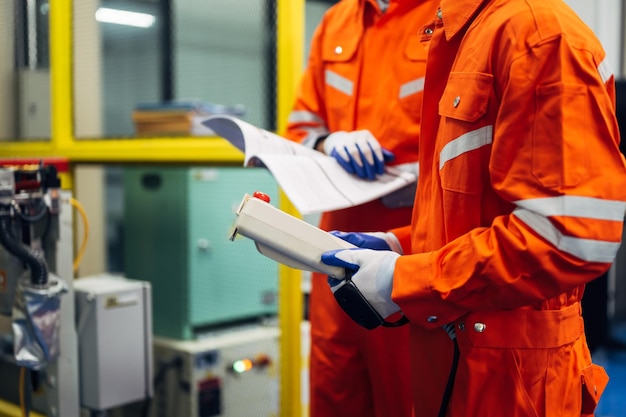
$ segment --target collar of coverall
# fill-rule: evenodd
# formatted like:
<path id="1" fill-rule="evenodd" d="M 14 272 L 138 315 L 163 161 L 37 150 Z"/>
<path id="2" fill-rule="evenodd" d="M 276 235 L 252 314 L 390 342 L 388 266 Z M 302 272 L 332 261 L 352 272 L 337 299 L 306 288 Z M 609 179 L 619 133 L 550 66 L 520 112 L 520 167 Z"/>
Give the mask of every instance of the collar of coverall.
<path id="1" fill-rule="evenodd" d="M 441 0 L 441 4 L 440 6 L 442 13 L 444 29 L 446 35 L 446 39 L 449 40 L 452 38 L 467 25 L 471 17 L 475 14 L 477 10 L 490 1 L 491 0 Z"/>

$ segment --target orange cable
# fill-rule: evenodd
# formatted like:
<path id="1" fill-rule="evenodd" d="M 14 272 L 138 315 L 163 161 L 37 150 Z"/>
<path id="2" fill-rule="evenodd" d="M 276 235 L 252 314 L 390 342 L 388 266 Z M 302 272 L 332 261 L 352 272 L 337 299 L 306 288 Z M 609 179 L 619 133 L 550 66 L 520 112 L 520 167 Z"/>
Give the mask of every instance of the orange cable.
<path id="1" fill-rule="evenodd" d="M 74 260 L 73 265 L 73 270 L 75 274 L 77 272 L 85 252 L 88 240 L 89 234 L 89 225 L 87 216 L 83 206 L 79 201 L 73 198 L 70 198 L 70 204 L 78 211 L 82 218 L 84 231 L 83 235 L 83 239 L 79 248 L 77 255 Z"/>

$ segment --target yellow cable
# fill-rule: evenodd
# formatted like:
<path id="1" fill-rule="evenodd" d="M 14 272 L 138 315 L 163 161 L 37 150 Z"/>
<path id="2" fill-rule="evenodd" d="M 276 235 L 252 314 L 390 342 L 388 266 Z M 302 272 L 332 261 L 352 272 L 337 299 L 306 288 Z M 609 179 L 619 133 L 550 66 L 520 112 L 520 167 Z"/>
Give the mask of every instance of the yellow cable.
<path id="1" fill-rule="evenodd" d="M 89 225 L 87 216 L 83 206 L 79 201 L 71 197 L 70 200 L 70 204 L 80 213 L 83 223 L 83 227 L 84 231 L 83 235 L 83 239 L 73 263 L 73 270 L 75 274 L 79 267 L 87 245 L 89 234 Z"/>
<path id="2" fill-rule="evenodd" d="M 19 394 L 20 408 L 22 416 L 23 417 L 27 417 L 28 414 L 26 410 L 25 397 L 25 384 L 26 368 L 21 366 L 20 370 L 19 383 Z"/>

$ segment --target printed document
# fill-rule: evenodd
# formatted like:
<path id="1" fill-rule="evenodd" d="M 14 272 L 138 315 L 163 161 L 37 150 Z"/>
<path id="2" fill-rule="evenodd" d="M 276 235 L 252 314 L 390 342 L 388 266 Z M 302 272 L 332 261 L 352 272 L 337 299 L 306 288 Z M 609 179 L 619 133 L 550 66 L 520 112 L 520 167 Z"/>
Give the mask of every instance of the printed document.
<path id="1" fill-rule="evenodd" d="M 291 202 L 302 215 L 310 214 L 340 209 L 358 205 L 404 190 L 414 190 L 417 178 L 416 172 L 410 172 L 387 166 L 386 171 L 374 181 L 364 180 L 346 172 L 334 158 L 255 126 L 235 117 L 227 115 L 214 115 L 201 122 L 217 135 L 224 138 L 244 153 L 244 166 L 259 166 L 268 169 Z"/>

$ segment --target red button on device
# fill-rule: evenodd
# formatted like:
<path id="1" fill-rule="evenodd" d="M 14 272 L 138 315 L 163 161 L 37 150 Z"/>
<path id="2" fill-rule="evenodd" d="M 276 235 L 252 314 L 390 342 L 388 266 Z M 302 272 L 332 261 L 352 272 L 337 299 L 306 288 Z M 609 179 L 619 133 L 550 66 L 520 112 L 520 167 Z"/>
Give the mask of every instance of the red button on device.
<path id="1" fill-rule="evenodd" d="M 253 197 L 257 198 L 268 203 L 270 202 L 270 197 L 266 194 L 262 192 L 258 191 L 256 191 L 253 193 Z"/>

